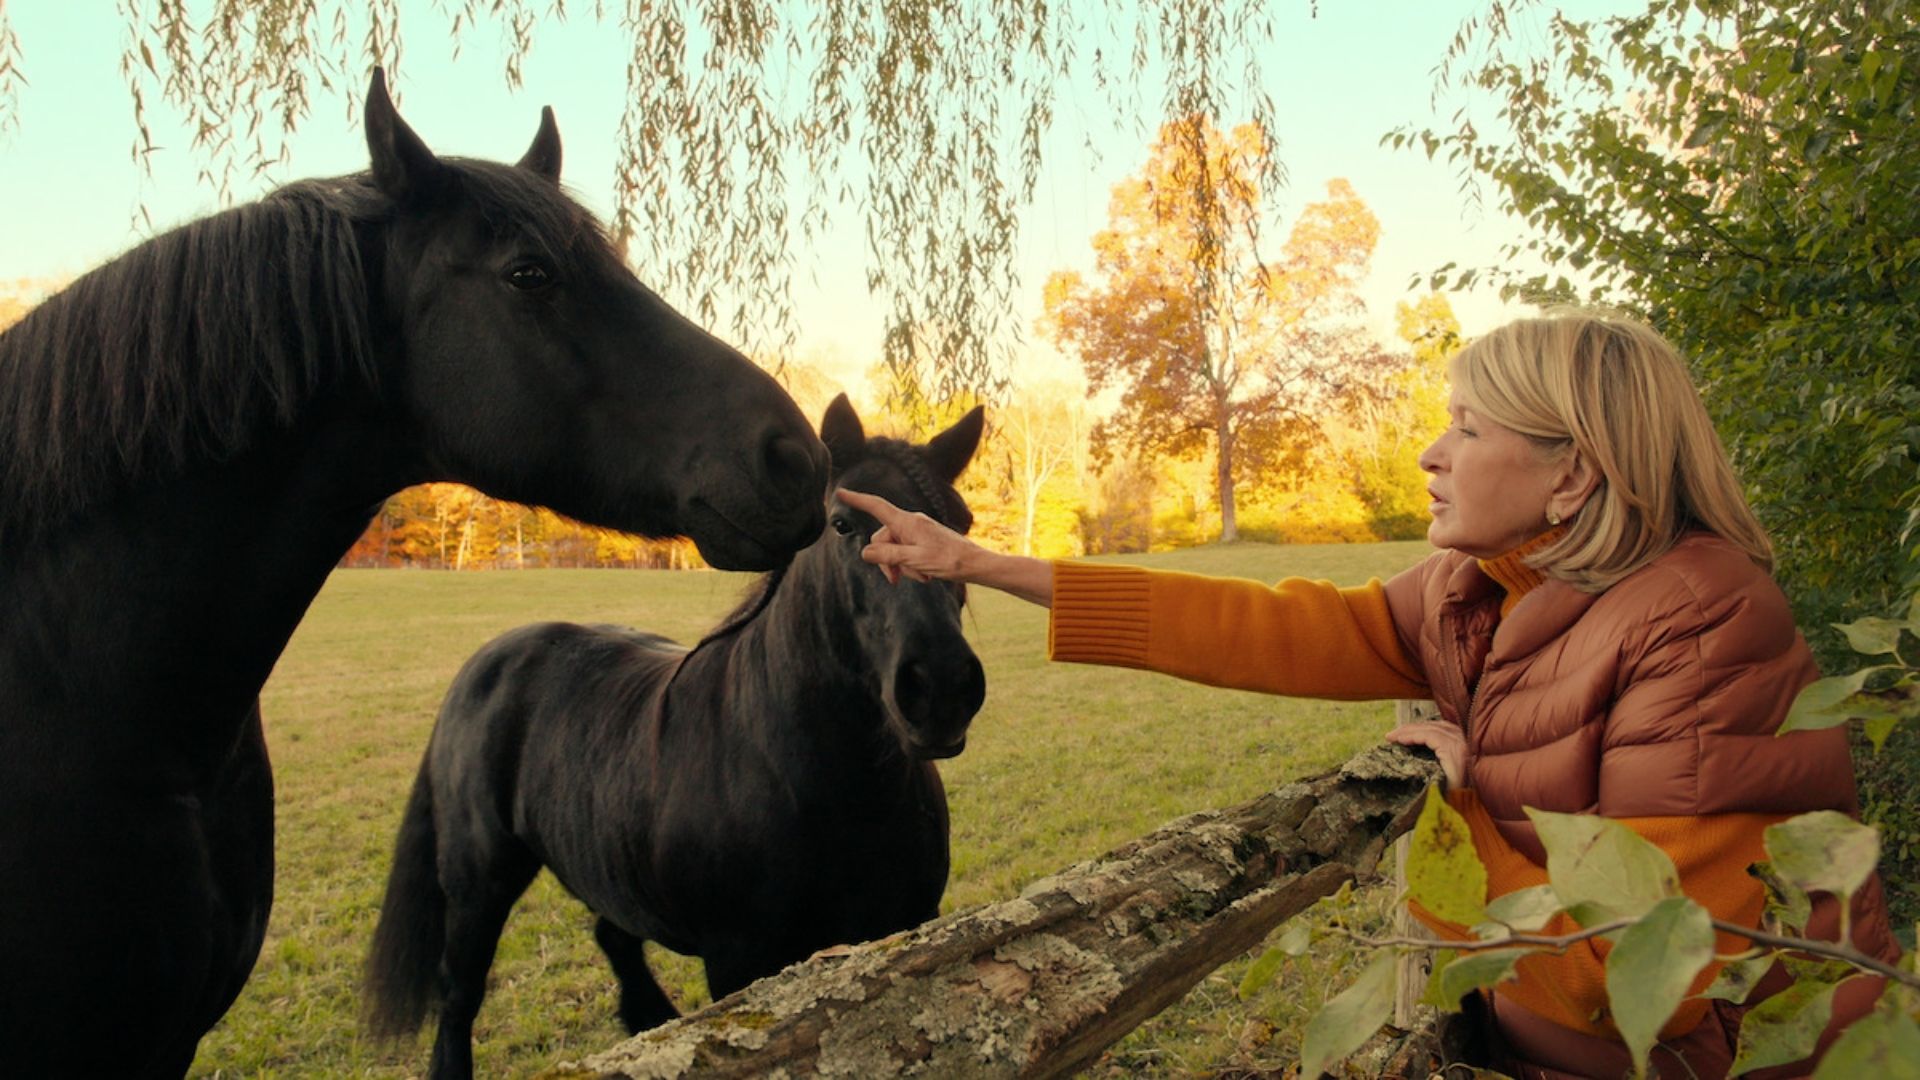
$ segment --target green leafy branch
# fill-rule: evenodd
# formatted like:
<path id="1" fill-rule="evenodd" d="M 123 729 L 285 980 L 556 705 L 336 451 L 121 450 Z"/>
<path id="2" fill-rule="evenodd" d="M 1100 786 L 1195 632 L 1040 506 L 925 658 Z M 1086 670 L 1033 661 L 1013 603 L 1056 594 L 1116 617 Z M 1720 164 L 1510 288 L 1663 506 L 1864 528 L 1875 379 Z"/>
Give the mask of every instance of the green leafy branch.
<path id="1" fill-rule="evenodd" d="M 1678 873 L 1666 852 L 1618 822 L 1596 816 L 1527 810 L 1548 856 L 1548 883 L 1485 901 L 1486 878 L 1465 819 L 1433 790 L 1414 829 L 1407 866 L 1408 895 L 1440 919 L 1472 928 L 1470 940 L 1450 941 L 1409 937 L 1369 938 L 1336 928 L 1333 932 L 1382 951 L 1359 978 L 1310 1022 L 1303 1045 L 1302 1074 L 1312 1076 L 1357 1050 L 1385 1023 L 1392 1011 L 1394 955 L 1407 949 L 1429 950 L 1439 956 L 1422 1002 L 1453 1012 L 1466 994 L 1512 979 L 1519 960 L 1600 938 L 1612 944 L 1605 961 L 1609 1016 L 1643 1076 L 1660 1031 L 1689 997 L 1743 1002 L 1777 961 L 1796 977 L 1795 985 L 1752 1008 L 1741 1027 L 1735 1074 L 1807 1058 L 1831 1018 L 1833 995 L 1839 984 L 1865 971 L 1889 980 L 1875 1011 L 1851 1026 L 1825 1057 L 1816 1078 L 1856 1075 L 1864 1063 L 1910 1060 L 1920 1038 L 1920 978 L 1911 955 L 1895 966 L 1852 948 L 1844 916 L 1837 943 L 1805 937 L 1814 893 L 1832 893 L 1843 912 L 1874 870 L 1879 854 L 1877 831 L 1830 810 L 1802 815 L 1767 828 L 1763 841 L 1769 860 L 1754 867 L 1769 893 L 1765 925 L 1751 928 L 1719 919 L 1681 893 Z M 1251 969 L 1240 990 L 1248 995 L 1309 944 L 1303 930 L 1292 930 Z M 1715 955 L 1717 932 L 1743 937 L 1756 947 L 1734 956 Z M 1564 914 L 1581 928 L 1563 935 L 1539 932 Z M 1703 993 L 1688 992 L 1715 961 L 1724 965 Z"/>
<path id="2" fill-rule="evenodd" d="M 1779 733 L 1829 728 L 1857 719 L 1878 752 L 1897 723 L 1920 720 L 1920 671 L 1902 652 L 1903 634 L 1920 638 L 1920 592 L 1912 597 L 1905 619 L 1870 617 L 1846 624 L 1835 624 L 1853 650 L 1868 657 L 1889 656 L 1892 662 L 1868 665 L 1848 674 L 1822 678 L 1801 691 Z"/>

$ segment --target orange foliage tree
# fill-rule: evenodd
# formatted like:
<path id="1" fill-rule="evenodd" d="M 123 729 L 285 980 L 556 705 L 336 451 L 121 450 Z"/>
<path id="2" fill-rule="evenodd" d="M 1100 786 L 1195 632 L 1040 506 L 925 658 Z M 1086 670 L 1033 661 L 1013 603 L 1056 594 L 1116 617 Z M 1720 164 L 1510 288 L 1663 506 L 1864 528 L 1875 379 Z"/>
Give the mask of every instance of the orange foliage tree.
<path id="1" fill-rule="evenodd" d="M 1123 391 L 1118 409 L 1093 429 L 1094 444 L 1103 457 L 1113 441 L 1142 454 L 1188 456 L 1212 446 L 1223 541 L 1237 540 L 1234 483 L 1287 458 L 1301 459 L 1318 442 L 1318 418 L 1352 379 L 1370 376 L 1382 358 L 1358 323 L 1365 311 L 1355 289 L 1367 273 L 1379 232 L 1378 221 L 1346 180 L 1330 181 L 1326 200 L 1307 205 L 1275 258 L 1263 252 L 1265 181 L 1272 149 L 1252 124 L 1222 133 L 1203 115 L 1164 124 L 1140 174 L 1115 186 L 1110 203 L 1110 227 L 1095 236 L 1096 279 L 1088 282 L 1076 272 L 1058 272 L 1046 283 L 1044 329 L 1066 350 L 1079 356 L 1093 393 L 1112 386 Z"/>
<path id="2" fill-rule="evenodd" d="M 652 540 L 588 526 L 544 510 L 494 499 L 460 484 L 440 483 L 411 487 L 391 497 L 340 563 L 350 567 L 406 567 L 462 570 L 573 567 L 684 568 L 704 565 L 690 543 L 678 539 Z"/>

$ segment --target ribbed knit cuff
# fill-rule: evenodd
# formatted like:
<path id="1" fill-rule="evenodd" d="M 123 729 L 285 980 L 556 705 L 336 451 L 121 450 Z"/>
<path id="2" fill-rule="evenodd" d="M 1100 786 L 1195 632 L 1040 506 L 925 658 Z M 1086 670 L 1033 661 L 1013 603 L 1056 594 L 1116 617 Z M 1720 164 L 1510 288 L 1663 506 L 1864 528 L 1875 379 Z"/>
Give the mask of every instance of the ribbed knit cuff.
<path id="1" fill-rule="evenodd" d="M 1053 593 L 1049 626 L 1049 656 L 1052 660 L 1140 667 L 1146 664 L 1149 643 L 1150 591 L 1148 574 L 1140 567 L 1057 562 L 1053 564 Z"/>

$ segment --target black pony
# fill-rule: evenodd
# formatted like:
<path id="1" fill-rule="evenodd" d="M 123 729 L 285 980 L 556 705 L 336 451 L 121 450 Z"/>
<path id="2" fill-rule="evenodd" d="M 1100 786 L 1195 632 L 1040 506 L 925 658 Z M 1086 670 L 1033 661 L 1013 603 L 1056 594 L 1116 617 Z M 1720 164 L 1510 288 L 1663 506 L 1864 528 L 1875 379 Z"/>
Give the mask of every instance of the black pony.
<path id="1" fill-rule="evenodd" d="M 421 480 L 454 480 L 610 527 L 655 534 L 689 531 L 712 563 L 765 570 L 818 535 L 828 458 L 805 419 L 769 376 L 683 319 L 625 270 L 591 217 L 559 188 L 560 144 L 550 111 L 517 166 L 436 158 L 398 116 L 376 71 L 365 107 L 372 172 L 304 183 L 157 237 L 78 280 L 0 338 L 0 1076 L 179 1076 L 242 986 L 261 946 L 272 894 L 272 784 L 256 697 L 307 604 L 388 494 Z"/>
<path id="2" fill-rule="evenodd" d="M 395 857 L 367 966 L 367 1020 L 377 1036 L 409 1035 L 437 1005 L 440 1015 L 429 1074 L 436 1080 L 471 1075 L 471 1032 L 500 932 L 513 904 L 544 865 L 597 915 L 596 936 L 621 984 L 620 1017 L 635 1032 L 676 1015 L 643 959 L 644 940 L 704 958 L 710 992 L 717 999 L 824 946 L 879 937 L 933 918 L 949 872 L 946 800 L 933 759 L 957 755 L 986 691 L 981 667 L 962 635 L 960 587 L 943 583 L 890 585 L 859 553 L 878 523 L 835 501 L 827 532 L 690 651 L 656 635 L 615 627 L 549 623 L 520 628 L 492 641 L 467 662 L 447 694 L 398 834 Z M 979 408 L 921 448 L 883 437 L 869 440 L 843 395 L 828 408 L 821 430 L 839 483 L 878 494 L 965 532 L 972 517 L 950 484 L 973 455 L 982 427 Z"/>

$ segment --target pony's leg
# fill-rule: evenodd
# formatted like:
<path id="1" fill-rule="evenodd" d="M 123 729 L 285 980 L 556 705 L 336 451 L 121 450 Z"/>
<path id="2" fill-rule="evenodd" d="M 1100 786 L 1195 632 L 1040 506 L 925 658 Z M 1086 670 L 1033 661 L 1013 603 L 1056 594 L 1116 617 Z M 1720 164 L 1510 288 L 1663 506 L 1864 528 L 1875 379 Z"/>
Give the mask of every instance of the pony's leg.
<path id="1" fill-rule="evenodd" d="M 679 1015 L 678 1010 L 658 985 L 644 956 L 644 939 L 630 934 L 603 917 L 596 920 L 594 937 L 609 960 L 620 985 L 619 1016 L 631 1035 L 674 1019 Z"/>
<path id="2" fill-rule="evenodd" d="M 790 964 L 806 958 L 813 950 L 788 943 L 763 943 L 755 947 L 716 948 L 703 955 L 706 977 L 712 999 L 716 1001 L 748 985 L 758 979 L 778 971 Z"/>
<path id="3" fill-rule="evenodd" d="M 470 1080 L 473 1074 L 472 1028 L 485 993 L 486 977 L 511 908 L 537 874 L 541 864 L 515 842 L 504 838 L 484 863 L 452 866 L 445 860 L 450 853 L 443 848 L 442 883 L 448 900 L 441 970 L 442 1005 L 429 1068 L 429 1080 Z M 509 846 L 517 850 L 497 850 Z"/>

